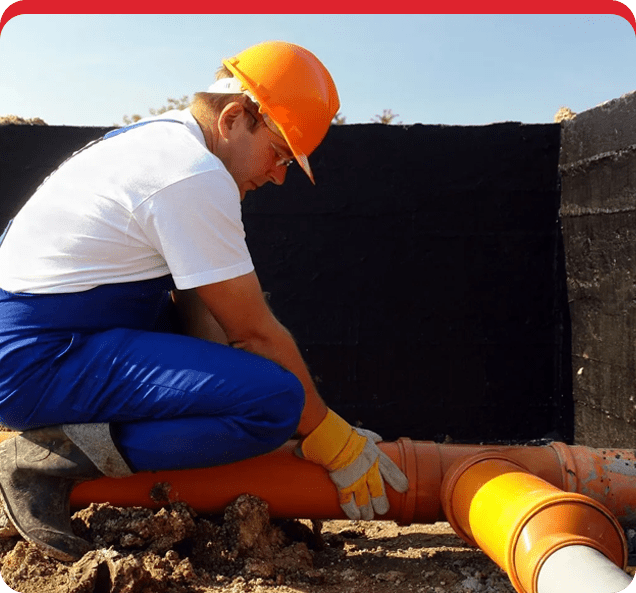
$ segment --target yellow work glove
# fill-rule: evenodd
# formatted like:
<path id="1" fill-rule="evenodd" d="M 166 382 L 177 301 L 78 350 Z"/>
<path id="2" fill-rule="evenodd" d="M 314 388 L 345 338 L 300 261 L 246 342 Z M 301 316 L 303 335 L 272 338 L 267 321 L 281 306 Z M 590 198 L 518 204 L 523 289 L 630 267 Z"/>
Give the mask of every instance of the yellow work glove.
<path id="1" fill-rule="evenodd" d="M 338 489 L 341 508 L 350 519 L 373 519 L 374 513 L 385 514 L 389 509 L 384 482 L 388 482 L 396 491 L 402 493 L 408 491 L 408 480 L 399 467 L 375 444 L 382 439 L 373 432 L 354 428 L 332 410 L 328 410 L 327 415 L 314 431 L 304 438 L 299 447 L 299 455 L 326 468 L 331 479 Z"/>

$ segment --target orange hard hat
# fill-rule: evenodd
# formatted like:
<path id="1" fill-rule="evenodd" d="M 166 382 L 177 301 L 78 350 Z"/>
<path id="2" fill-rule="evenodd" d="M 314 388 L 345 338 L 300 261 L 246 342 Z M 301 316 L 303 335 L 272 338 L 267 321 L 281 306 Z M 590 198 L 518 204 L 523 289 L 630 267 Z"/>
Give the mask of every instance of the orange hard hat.
<path id="1" fill-rule="evenodd" d="M 259 105 L 259 111 L 269 117 L 289 146 L 299 164 L 314 183 L 313 175 L 307 158 L 324 138 L 340 106 L 337 90 L 331 76 L 326 68 L 311 52 L 295 44 L 278 41 L 267 41 L 249 48 L 222 62 L 241 83 Z"/>

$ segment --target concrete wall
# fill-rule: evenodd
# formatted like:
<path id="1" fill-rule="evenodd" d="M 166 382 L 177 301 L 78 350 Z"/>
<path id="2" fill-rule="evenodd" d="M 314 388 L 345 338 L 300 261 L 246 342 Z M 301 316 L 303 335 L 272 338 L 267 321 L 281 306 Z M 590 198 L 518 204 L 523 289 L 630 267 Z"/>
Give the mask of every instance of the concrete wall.
<path id="1" fill-rule="evenodd" d="M 563 124 L 560 166 L 562 177 L 562 215 L 572 329 L 573 394 L 575 409 L 575 442 L 596 447 L 636 447 L 636 152 L 636 92 L 600 105 Z"/>
<path id="2" fill-rule="evenodd" d="M 284 187 L 264 187 L 244 202 L 244 218 L 249 243 L 264 289 L 271 293 L 272 310 L 293 331 L 328 403 L 352 422 L 376 429 L 388 439 L 406 436 L 416 439 L 471 441 L 523 441 L 551 436 L 565 440 L 573 438 L 566 292 L 559 219 L 558 164 L 561 128 L 558 124 L 536 125 L 504 123 L 487 126 L 411 126 L 359 125 L 334 127 L 311 159 L 318 185 L 312 186 L 297 167 L 291 168 Z M 54 165 L 104 129 L 9 126 L 0 129 L 0 150 L 11 157 L 0 161 L 1 220 L 9 218 Z"/>

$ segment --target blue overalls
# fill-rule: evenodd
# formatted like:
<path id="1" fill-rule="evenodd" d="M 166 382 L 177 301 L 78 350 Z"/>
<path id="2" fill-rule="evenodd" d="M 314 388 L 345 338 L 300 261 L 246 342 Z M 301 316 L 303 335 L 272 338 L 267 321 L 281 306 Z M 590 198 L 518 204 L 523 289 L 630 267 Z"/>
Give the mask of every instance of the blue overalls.
<path id="1" fill-rule="evenodd" d="M 0 422 L 17 431 L 61 423 L 109 423 L 117 446 L 134 471 L 195 468 L 230 463 L 269 452 L 286 442 L 296 430 L 304 404 L 304 390 L 296 377 L 272 361 L 237 349 L 164 331 L 166 315 L 172 305 L 169 291 L 175 288 L 170 276 L 139 282 L 103 285 L 84 292 L 51 295 L 15 294 L 0 290 Z M 148 122 L 114 131 L 104 139 Z"/>

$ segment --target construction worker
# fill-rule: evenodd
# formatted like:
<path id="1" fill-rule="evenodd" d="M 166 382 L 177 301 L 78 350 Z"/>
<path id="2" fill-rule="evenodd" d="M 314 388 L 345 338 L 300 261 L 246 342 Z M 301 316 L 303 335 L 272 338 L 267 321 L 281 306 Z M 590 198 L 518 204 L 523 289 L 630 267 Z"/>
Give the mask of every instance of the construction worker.
<path id="1" fill-rule="evenodd" d="M 377 435 L 353 427 L 327 407 L 319 395 L 294 340 L 267 306 L 246 245 L 240 207 L 244 194 L 269 182 L 283 184 L 288 164 L 296 161 L 313 182 L 308 157 L 323 139 L 340 104 L 331 74 L 312 53 L 292 43 L 264 42 L 225 60 L 214 84 L 204 93 L 198 93 L 189 109 L 169 112 L 112 132 L 75 153 L 42 183 L 6 230 L 0 250 L 0 422 L 22 433 L 0 444 L 0 492 L 8 517 L 22 536 L 59 560 L 76 560 L 91 547 L 71 532 L 69 498 L 75 484 L 103 476 L 122 477 L 134 472 L 207 467 L 234 462 L 274 450 L 294 435 L 300 439 L 298 454 L 325 467 L 339 492 L 342 507 L 349 517 L 369 519 L 388 510 L 384 481 L 402 493 L 409 487 L 404 473 L 376 446 Z M 172 311 L 177 310 L 189 335 L 167 331 Z"/>

